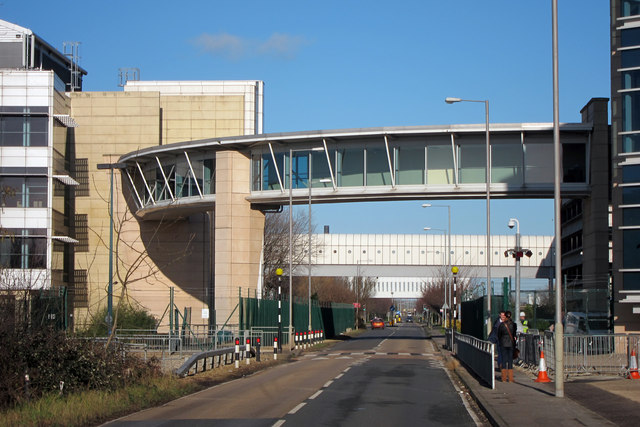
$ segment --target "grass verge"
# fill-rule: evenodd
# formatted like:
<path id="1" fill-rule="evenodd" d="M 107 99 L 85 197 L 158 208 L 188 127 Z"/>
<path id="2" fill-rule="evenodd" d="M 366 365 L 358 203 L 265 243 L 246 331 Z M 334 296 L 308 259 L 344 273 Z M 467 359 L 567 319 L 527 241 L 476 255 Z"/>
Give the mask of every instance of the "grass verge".
<path id="1" fill-rule="evenodd" d="M 144 409 L 157 406 L 178 398 L 224 382 L 243 377 L 275 365 L 287 363 L 287 357 L 276 361 L 270 360 L 241 366 L 236 370 L 233 365 L 228 365 L 181 379 L 171 375 L 150 378 L 143 382 L 114 390 L 104 391 L 93 390 L 61 396 L 54 394 L 0 413 L 0 426 L 80 426 L 95 425 Z"/>

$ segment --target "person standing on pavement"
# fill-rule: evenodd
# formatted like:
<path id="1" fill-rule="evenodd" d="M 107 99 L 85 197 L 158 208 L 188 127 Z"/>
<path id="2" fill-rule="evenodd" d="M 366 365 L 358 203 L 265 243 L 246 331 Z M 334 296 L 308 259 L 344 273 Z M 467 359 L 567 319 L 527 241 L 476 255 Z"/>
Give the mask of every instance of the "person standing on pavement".
<path id="1" fill-rule="evenodd" d="M 500 346 L 502 357 L 502 361 L 501 378 L 502 382 L 506 382 L 508 377 L 509 382 L 514 382 L 513 375 L 513 354 L 515 343 L 516 325 L 511 319 L 511 312 L 507 311 L 501 314 L 501 318 L 502 322 L 499 324 L 498 331 L 498 339 Z"/>
<path id="2" fill-rule="evenodd" d="M 523 332 L 524 333 L 526 334 L 527 333 L 529 328 L 528 325 L 528 320 L 526 320 L 525 313 L 526 312 L 521 311 L 519 315 L 520 315 L 520 323 L 522 324 Z"/>
<path id="3" fill-rule="evenodd" d="M 498 368 L 502 370 L 502 355 L 500 347 L 500 343 L 498 339 L 498 328 L 502 322 L 502 319 L 505 313 L 504 311 L 500 311 L 498 317 L 494 323 L 492 330 L 488 338 L 488 340 L 496 345 Z"/>

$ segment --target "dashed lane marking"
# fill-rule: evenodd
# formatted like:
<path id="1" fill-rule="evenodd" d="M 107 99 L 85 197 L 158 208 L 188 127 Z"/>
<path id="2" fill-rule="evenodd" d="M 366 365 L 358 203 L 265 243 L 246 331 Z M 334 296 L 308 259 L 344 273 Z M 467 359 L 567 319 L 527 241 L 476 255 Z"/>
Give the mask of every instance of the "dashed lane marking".
<path id="1" fill-rule="evenodd" d="M 302 402 L 287 413 L 289 414 L 294 414 L 300 409 L 307 404 L 305 403 L 307 402 Z"/>

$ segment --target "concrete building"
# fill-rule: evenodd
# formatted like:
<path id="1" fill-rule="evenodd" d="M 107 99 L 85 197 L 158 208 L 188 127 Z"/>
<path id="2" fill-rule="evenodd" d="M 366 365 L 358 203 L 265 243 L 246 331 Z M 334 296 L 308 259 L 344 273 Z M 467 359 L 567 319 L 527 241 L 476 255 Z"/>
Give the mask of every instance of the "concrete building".
<path id="1" fill-rule="evenodd" d="M 65 55 L 56 50 L 30 30 L 0 19 L 0 186 L 2 190 L 2 207 L 0 211 L 0 225 L 3 237 L 0 243 L 1 277 L 4 290 L 10 291 L 25 288 L 36 291 L 42 289 L 57 289 L 63 292 L 73 288 L 73 246 L 75 242 L 73 222 L 74 187 L 79 183 L 73 178 L 73 151 L 72 134 L 76 123 L 70 116 L 70 100 L 65 91 L 82 90 L 82 78 L 87 72 L 73 64 L 74 49 Z M 70 292 L 67 298 L 72 302 L 76 295 Z"/>
<path id="2" fill-rule="evenodd" d="M 116 301 L 122 294 L 162 317 L 168 307 L 170 288 L 175 291 L 175 302 L 195 324 L 223 323 L 231 317 L 239 288 L 259 289 L 264 211 L 283 205 L 371 200 L 483 198 L 485 194 L 484 125 L 421 126 L 263 134 L 263 83 L 259 81 L 127 82 L 119 92 L 83 92 L 82 79 L 86 72 L 77 66 L 75 45 L 71 44 L 68 53 L 59 53 L 27 29 L 0 20 L 0 63 L 2 120 L 9 122 L 20 116 L 20 129 L 3 131 L 3 138 L 20 140 L 20 146 L 2 145 L 0 178 L 25 192 L 3 211 L 0 226 L 12 229 L 27 242 L 15 270 L 38 270 L 51 278 L 40 286 L 66 287 L 72 297 L 72 312 L 81 323 L 106 305 L 110 247 L 114 257 L 113 281 Z M 609 135 L 606 99 L 592 99 L 582 111 L 582 123 L 562 124 L 564 213 L 563 222 L 563 271 L 574 288 L 604 288 L 609 284 Z M 493 198 L 522 197 L 549 197 L 553 196 L 552 125 L 547 123 L 491 124 L 491 192 Z M 115 241 L 110 245 L 110 190 L 115 194 L 114 209 Z M 503 248 L 488 255 L 480 245 L 475 254 L 478 264 L 490 257 L 502 257 Z M 633 206 L 616 205 L 614 196 L 614 222 L 625 213 L 633 214 Z M 617 138 L 632 146 L 633 131 L 625 131 Z M 633 160 L 632 153 L 619 160 L 619 170 Z M 42 259 L 39 253 L 46 252 L 46 263 L 26 264 Z M 618 253 L 618 260 L 627 260 L 632 252 Z M 98 164 L 110 164 L 111 170 L 98 170 Z M 621 269 L 630 281 L 634 270 Z M 614 97 L 614 118 L 616 114 L 620 100 Z M 633 18 L 623 18 L 624 25 L 633 25 Z M 622 182 L 620 188 L 633 188 L 630 183 Z M 634 50 L 625 45 L 619 48 L 625 52 Z M 10 248 L 4 252 L 17 259 Z"/>
<path id="3" fill-rule="evenodd" d="M 613 148 L 612 153 L 613 267 L 615 332 L 640 331 L 640 0 L 611 0 L 611 108 Z"/>

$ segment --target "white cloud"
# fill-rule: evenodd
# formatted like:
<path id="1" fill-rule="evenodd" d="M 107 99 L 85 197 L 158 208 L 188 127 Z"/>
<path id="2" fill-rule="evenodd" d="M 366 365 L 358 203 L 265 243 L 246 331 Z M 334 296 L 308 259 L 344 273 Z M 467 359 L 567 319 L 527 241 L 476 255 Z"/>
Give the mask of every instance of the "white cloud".
<path id="1" fill-rule="evenodd" d="M 261 54 L 271 56 L 275 56 L 288 59 L 294 58 L 302 46 L 307 43 L 303 37 L 299 36 L 295 36 L 279 33 L 275 33 L 269 37 L 269 39 L 259 45 L 257 50 Z"/>
<path id="2" fill-rule="evenodd" d="M 194 44 L 200 47 L 205 52 L 215 55 L 220 55 L 225 56 L 231 59 L 239 59 L 246 53 L 246 42 L 239 37 L 225 33 L 214 35 L 204 33 L 194 40 Z"/>
<path id="3" fill-rule="evenodd" d="M 307 42 L 303 37 L 290 35 L 281 33 L 274 33 L 265 41 L 242 38 L 231 34 L 223 33 L 213 35 L 204 33 L 192 41 L 198 47 L 204 52 L 217 56 L 222 56 L 232 60 L 237 60 L 252 56 L 261 56 L 288 59 L 293 59 L 301 49 Z"/>

